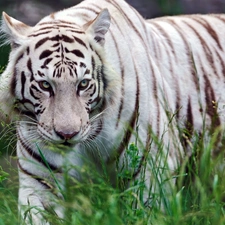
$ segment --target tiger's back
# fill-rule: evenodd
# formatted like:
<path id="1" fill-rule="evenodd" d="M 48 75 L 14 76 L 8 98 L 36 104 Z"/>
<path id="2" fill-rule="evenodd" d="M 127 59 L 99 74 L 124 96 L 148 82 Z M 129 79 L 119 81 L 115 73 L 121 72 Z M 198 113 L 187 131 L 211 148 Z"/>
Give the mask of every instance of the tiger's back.
<path id="1" fill-rule="evenodd" d="M 222 90 L 224 89 L 224 74 L 225 70 L 224 57 L 224 49 L 225 43 L 223 37 L 225 33 L 223 28 L 225 21 L 225 15 L 192 15 L 160 18 L 151 20 L 148 20 L 149 25 L 156 34 L 154 49 L 153 50 L 156 61 L 160 63 L 158 66 L 161 74 L 168 74 L 163 76 L 168 86 L 174 88 L 167 88 L 171 92 L 169 95 L 173 96 L 173 100 L 169 100 L 171 106 L 173 111 L 177 111 L 177 115 L 178 121 L 188 121 L 188 125 L 202 132 L 204 120 L 206 121 L 207 126 L 213 125 L 214 128 L 224 124 L 224 103 L 225 101 Z M 163 41 L 157 42 L 157 37 Z"/>
<path id="2" fill-rule="evenodd" d="M 20 183 L 19 201 L 21 205 L 30 204 L 44 209 L 46 204 L 45 193 L 54 186 L 49 173 L 49 167 L 62 182 L 63 177 L 63 164 L 68 163 L 82 169 L 89 162 L 94 163 L 98 171 L 102 173 L 105 168 L 110 175 L 111 182 L 115 183 L 118 160 L 124 167 L 123 159 L 127 146 L 133 142 L 138 144 L 140 161 L 136 171 L 134 171 L 132 179 L 138 178 L 142 165 L 150 154 L 153 158 L 157 156 L 158 146 L 154 138 L 162 139 L 169 169 L 173 172 L 187 153 L 178 129 L 173 128 L 178 126 L 189 131 L 190 140 L 194 131 L 201 132 L 206 123 L 212 133 L 218 127 L 224 125 L 224 109 L 225 97 L 223 97 L 224 79 L 224 53 L 225 15 L 202 15 L 166 17 L 146 21 L 130 6 L 122 0 L 87 0 L 76 6 L 53 14 L 43 19 L 34 27 L 30 27 L 4 14 L 3 28 L 12 47 L 9 64 L 1 77 L 0 96 L 1 108 L 4 114 L 19 120 L 17 127 L 18 142 L 17 149 Z M 150 169 L 145 176 L 147 194 L 152 174 Z M 70 169 L 70 176 L 81 179 L 80 170 Z M 31 216 L 37 224 L 42 218 L 34 209 Z M 56 213 L 63 217 L 63 210 L 56 208 Z M 59 150 L 52 152 L 52 147 Z M 101 168 L 102 161 L 106 167 Z M 43 158 L 48 162 L 48 167 Z"/>

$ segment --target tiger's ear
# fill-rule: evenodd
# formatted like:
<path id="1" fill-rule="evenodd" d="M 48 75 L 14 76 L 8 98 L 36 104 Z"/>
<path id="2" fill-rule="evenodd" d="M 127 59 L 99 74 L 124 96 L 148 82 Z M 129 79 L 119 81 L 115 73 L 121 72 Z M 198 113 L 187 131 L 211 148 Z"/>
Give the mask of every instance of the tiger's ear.
<path id="1" fill-rule="evenodd" d="M 94 20 L 89 22 L 83 26 L 85 32 L 91 34 L 95 41 L 101 45 L 103 46 L 105 41 L 105 35 L 109 29 L 110 25 L 110 19 L 111 21 L 110 15 L 108 9 L 103 9 L 99 14 Z"/>
<path id="2" fill-rule="evenodd" d="M 4 12 L 3 11 L 2 15 L 1 32 L 3 35 L 4 40 L 5 38 L 4 44 L 11 44 L 12 47 L 16 47 L 21 45 L 26 38 L 28 33 L 31 28 L 31 27 L 11 17 Z"/>

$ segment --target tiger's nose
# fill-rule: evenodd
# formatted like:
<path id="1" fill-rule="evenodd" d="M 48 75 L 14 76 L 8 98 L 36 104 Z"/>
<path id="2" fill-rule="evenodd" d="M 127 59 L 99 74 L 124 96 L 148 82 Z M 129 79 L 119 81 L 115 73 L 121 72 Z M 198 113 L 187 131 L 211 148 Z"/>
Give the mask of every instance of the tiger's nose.
<path id="1" fill-rule="evenodd" d="M 55 131 L 60 138 L 66 140 L 70 140 L 71 139 L 79 133 L 79 132 L 76 131 L 74 132 L 59 131 L 55 130 Z"/>

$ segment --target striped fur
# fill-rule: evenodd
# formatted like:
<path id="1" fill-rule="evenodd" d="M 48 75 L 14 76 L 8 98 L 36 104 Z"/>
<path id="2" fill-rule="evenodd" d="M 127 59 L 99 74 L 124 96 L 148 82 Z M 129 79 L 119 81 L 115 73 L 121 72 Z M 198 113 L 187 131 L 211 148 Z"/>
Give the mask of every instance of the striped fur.
<path id="1" fill-rule="evenodd" d="M 170 129 L 171 123 L 189 130 L 189 139 L 195 130 L 201 132 L 204 120 L 211 132 L 224 123 L 224 111 L 225 97 L 222 90 L 225 89 L 225 15 L 196 15 L 159 18 L 145 21 L 131 6 L 121 0 L 87 0 L 76 6 L 53 14 L 43 19 L 34 27 L 29 27 L 3 13 L 2 29 L 12 47 L 8 65 L 0 80 L 0 96 L 2 118 L 17 120 L 17 150 L 20 181 L 19 200 L 21 207 L 28 204 L 44 209 L 48 207 L 48 199 L 55 195 L 51 191 L 54 184 L 49 169 L 53 172 L 63 187 L 63 165 L 68 163 L 79 168 L 94 162 L 97 170 L 102 171 L 100 164 L 104 161 L 112 182 L 115 182 L 116 160 L 121 162 L 127 146 L 136 140 L 136 127 L 138 127 L 140 164 L 132 177 L 138 177 L 143 162 L 149 153 L 154 158 L 157 154 L 156 144 L 152 143 L 152 133 L 163 140 L 165 150 L 168 154 L 167 162 L 171 171 L 175 170 L 186 152 L 178 130 Z M 43 217 L 33 208 L 31 213 L 34 224 L 49 224 L 41 221 Z M 151 171 L 146 171 L 146 192 L 150 185 Z M 81 179 L 79 170 L 73 169 L 69 174 L 77 179 Z M 54 204 L 56 214 L 63 218 L 63 210 Z"/>

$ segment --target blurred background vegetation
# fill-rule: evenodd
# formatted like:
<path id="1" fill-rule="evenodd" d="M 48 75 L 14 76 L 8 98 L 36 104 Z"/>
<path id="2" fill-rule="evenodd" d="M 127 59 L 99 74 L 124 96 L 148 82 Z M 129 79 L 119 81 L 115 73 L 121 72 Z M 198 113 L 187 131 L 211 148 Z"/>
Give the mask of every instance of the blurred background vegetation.
<path id="1" fill-rule="evenodd" d="M 152 18 L 165 15 L 190 14 L 193 13 L 221 13 L 225 12 L 225 0 L 127 0 L 127 2 L 137 9 L 143 16 L 145 18 Z M 50 0 L 46 1 L 42 0 L 0 0 L 0 12 L 4 11 L 11 16 L 28 24 L 29 25 L 33 25 L 39 21 L 43 17 L 47 15 L 52 12 L 65 8 L 78 4 L 82 0 Z M 12 147 L 8 147 L 9 145 L 9 141 L 3 140 L 0 137 L 0 167 L 3 166 L 4 167 L 6 155 L 2 154 Z M 7 63 L 8 60 L 9 46 L 2 46 L 0 49 L 0 68 L 4 67 Z M 14 134 L 12 138 L 9 137 L 9 140 L 16 139 Z M 1 154 L 4 157 L 1 161 Z M 6 132 L 4 129 L 2 133 Z M 10 150 L 10 155 L 11 154 L 12 150 Z"/>

